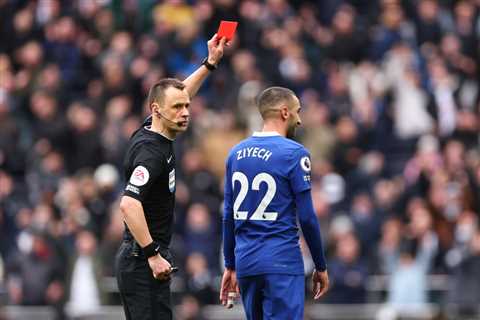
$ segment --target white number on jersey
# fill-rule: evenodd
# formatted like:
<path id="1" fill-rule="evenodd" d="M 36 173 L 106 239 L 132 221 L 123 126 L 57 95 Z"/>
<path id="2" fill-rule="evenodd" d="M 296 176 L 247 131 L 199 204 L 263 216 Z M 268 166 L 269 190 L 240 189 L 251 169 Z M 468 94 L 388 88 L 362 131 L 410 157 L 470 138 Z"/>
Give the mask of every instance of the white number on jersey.
<path id="1" fill-rule="evenodd" d="M 252 220 L 275 221 L 278 215 L 278 212 L 264 212 L 274 197 L 276 192 L 276 183 L 273 177 L 269 173 L 262 172 L 255 176 L 252 183 L 252 190 L 256 191 L 260 191 L 260 186 L 263 182 L 267 184 L 267 192 L 258 206 L 250 218 Z M 234 202 L 233 208 L 234 214 L 234 219 L 239 220 L 246 220 L 248 215 L 248 211 L 239 211 L 240 206 L 245 199 L 249 190 L 249 184 L 247 176 L 243 172 L 235 171 L 232 176 L 232 187 L 233 189 L 236 181 L 240 182 L 240 190 Z"/>

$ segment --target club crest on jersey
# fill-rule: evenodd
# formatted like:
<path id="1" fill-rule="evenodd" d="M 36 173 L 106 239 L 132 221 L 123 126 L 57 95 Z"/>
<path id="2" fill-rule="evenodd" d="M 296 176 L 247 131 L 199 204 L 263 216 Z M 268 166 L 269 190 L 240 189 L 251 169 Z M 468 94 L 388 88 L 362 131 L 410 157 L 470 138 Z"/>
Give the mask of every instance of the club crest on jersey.
<path id="1" fill-rule="evenodd" d="M 134 185 L 137 186 L 142 186 L 146 184 L 148 182 L 149 178 L 149 173 L 147 169 L 145 167 L 141 166 L 137 166 L 134 170 L 130 178 L 129 182 Z"/>
<path id="2" fill-rule="evenodd" d="M 175 170 L 174 168 L 171 172 L 170 170 L 169 177 L 169 189 L 171 193 L 173 193 L 175 189 Z"/>
<path id="3" fill-rule="evenodd" d="M 300 161 L 301 168 L 306 172 L 310 172 L 311 170 L 311 163 L 309 157 L 305 156 L 306 157 L 302 157 Z"/>

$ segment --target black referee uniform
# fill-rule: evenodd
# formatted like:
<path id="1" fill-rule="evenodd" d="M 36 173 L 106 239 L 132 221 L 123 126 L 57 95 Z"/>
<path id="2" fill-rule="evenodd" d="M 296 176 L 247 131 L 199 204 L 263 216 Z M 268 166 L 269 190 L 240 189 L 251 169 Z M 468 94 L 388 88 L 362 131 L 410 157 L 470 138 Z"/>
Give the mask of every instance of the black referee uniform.
<path id="1" fill-rule="evenodd" d="M 172 234 L 174 215 L 175 189 L 175 159 L 173 147 L 173 141 L 158 133 L 148 130 L 152 120 L 149 119 L 132 135 L 124 163 L 125 177 L 129 180 L 124 191 L 124 195 L 137 199 L 142 203 L 148 228 L 153 240 L 160 244 L 160 255 L 173 266 L 172 257 L 168 249 Z M 118 284 L 127 320 L 135 320 L 172 319 L 170 280 L 158 280 L 154 278 L 146 257 L 125 224 L 124 240 L 116 257 Z"/>

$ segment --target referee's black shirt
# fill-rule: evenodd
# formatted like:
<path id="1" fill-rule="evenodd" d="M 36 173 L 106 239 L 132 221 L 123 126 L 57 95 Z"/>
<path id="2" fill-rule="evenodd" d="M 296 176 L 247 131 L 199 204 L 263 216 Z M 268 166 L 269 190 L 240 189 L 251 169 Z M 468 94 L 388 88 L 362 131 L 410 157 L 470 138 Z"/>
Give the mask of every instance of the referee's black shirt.
<path id="1" fill-rule="evenodd" d="M 138 200 L 142 203 L 149 231 L 153 239 L 159 243 L 162 247 L 167 248 L 171 240 L 174 218 L 175 192 L 175 159 L 173 147 L 173 141 L 158 133 L 149 130 L 152 121 L 146 121 L 139 130 L 132 135 L 125 159 L 124 165 L 127 182 L 124 195 L 129 196 Z M 124 239 L 129 240 L 134 238 L 126 225 Z"/>

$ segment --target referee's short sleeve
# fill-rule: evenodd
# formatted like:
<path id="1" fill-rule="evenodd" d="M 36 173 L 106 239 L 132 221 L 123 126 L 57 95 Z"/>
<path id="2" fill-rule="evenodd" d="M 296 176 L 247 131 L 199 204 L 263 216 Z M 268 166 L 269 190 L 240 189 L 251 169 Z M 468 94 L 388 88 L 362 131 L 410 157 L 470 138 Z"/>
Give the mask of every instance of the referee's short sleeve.
<path id="1" fill-rule="evenodd" d="M 165 160 L 163 154 L 157 151 L 149 144 L 145 144 L 140 146 L 132 163 L 133 170 L 131 175 L 128 179 L 125 189 L 124 194 L 142 202 L 148 194 L 150 188 L 165 169 Z"/>

